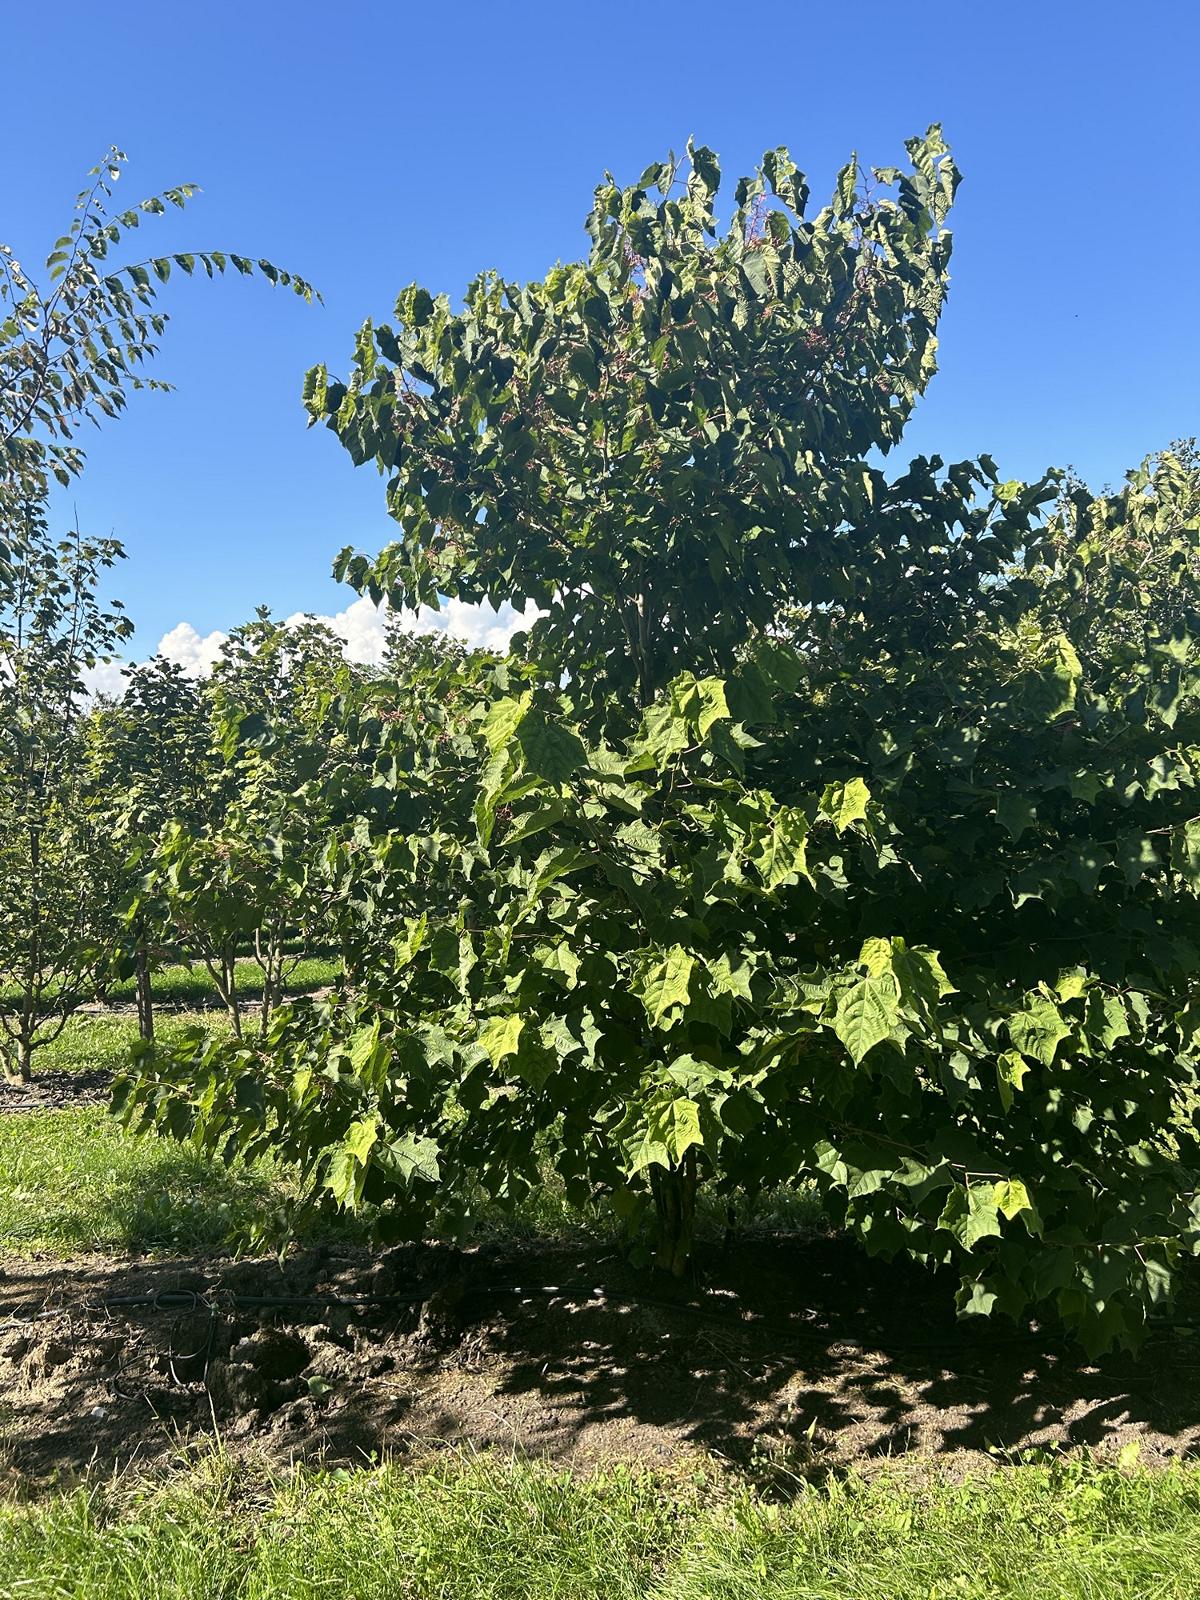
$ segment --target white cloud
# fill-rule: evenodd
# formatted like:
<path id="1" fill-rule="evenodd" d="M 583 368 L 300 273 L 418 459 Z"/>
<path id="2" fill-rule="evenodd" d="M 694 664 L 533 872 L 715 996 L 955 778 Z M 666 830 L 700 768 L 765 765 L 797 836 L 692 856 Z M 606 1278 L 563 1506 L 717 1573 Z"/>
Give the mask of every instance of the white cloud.
<path id="1" fill-rule="evenodd" d="M 496 609 L 487 603 L 471 604 L 451 599 L 438 611 L 429 606 L 401 613 L 401 625 L 405 630 L 418 635 L 442 633 L 465 642 L 469 647 L 486 649 L 502 653 L 507 651 L 515 634 L 531 625 L 540 613 L 532 604 L 519 611 L 507 602 Z M 317 615 L 314 620 L 324 624 L 344 640 L 347 659 L 363 664 L 380 665 L 384 659 L 387 605 L 376 606 L 368 597 L 362 597 L 335 615 Z M 298 613 L 286 619 L 290 626 L 305 620 L 304 614 Z"/>
<path id="2" fill-rule="evenodd" d="M 156 653 L 179 666 L 186 673 L 196 676 L 207 676 L 211 671 L 228 636 L 217 629 L 203 636 L 188 622 L 182 621 L 161 638 Z"/>
<path id="3" fill-rule="evenodd" d="M 126 664 L 117 659 L 105 662 L 98 662 L 93 668 L 85 668 L 82 677 L 85 694 L 90 697 L 101 696 L 105 698 L 120 699 L 125 692 L 125 676 Z"/>
<path id="4" fill-rule="evenodd" d="M 498 609 L 486 603 L 471 604 L 451 599 L 438 610 L 428 606 L 401 613 L 401 626 L 415 635 L 443 634 L 464 642 L 468 647 L 506 653 L 516 633 L 531 626 L 541 613 L 532 603 L 520 610 L 505 602 Z M 327 626 L 342 639 L 347 660 L 376 667 L 383 663 L 386 645 L 387 603 L 377 606 L 367 597 L 361 597 L 334 615 L 296 613 L 285 620 L 292 627 L 310 618 Z M 191 676 L 208 677 L 229 635 L 218 629 L 203 635 L 190 623 L 183 620 L 161 637 L 156 654 L 174 663 Z M 84 673 L 85 690 L 90 696 L 121 697 L 125 688 L 124 674 L 131 663 L 110 660 Z"/>
<path id="5" fill-rule="evenodd" d="M 496 608 L 486 603 L 472 604 L 450 599 L 438 611 L 429 606 L 401 613 L 402 627 L 417 635 L 442 633 L 462 641 L 472 648 L 506 653 L 515 634 L 531 625 L 541 613 L 532 602 L 520 611 L 507 602 Z M 361 597 L 336 614 L 295 613 L 285 620 L 292 627 L 310 618 L 327 626 L 343 640 L 347 660 L 375 667 L 383 663 L 386 645 L 387 603 L 377 606 L 367 597 Z M 229 635 L 218 629 L 203 635 L 190 623 L 183 620 L 160 638 L 156 654 L 176 663 L 188 675 L 204 677 L 210 674 Z M 98 666 L 86 678 L 91 693 L 122 694 L 124 663 L 114 662 Z"/>

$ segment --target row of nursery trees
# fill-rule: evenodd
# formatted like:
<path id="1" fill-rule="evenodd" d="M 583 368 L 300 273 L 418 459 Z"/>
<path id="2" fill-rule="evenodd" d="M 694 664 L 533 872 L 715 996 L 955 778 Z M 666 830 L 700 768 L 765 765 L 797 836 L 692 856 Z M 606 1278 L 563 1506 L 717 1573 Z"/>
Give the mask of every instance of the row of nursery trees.
<path id="1" fill-rule="evenodd" d="M 399 296 L 395 323 L 361 329 L 348 381 L 310 372 L 304 402 L 358 463 L 377 464 L 400 536 L 375 558 L 345 551 L 335 569 L 359 591 L 403 609 L 440 598 L 537 605 L 541 616 L 503 661 L 410 645 L 381 676 L 340 674 L 281 755 L 268 716 L 229 700 L 230 824 L 212 856 L 272 855 L 266 878 L 319 907 L 344 969 L 332 993 L 275 1006 L 261 1039 L 202 1032 L 141 1050 L 116 1092 L 121 1115 L 232 1158 L 271 1150 L 300 1174 L 300 1201 L 362 1209 L 384 1238 L 469 1222 L 476 1204 L 514 1204 L 553 1170 L 573 1203 L 609 1202 L 673 1272 L 689 1259 L 699 1186 L 734 1197 L 806 1181 L 870 1251 L 907 1255 L 957 1277 L 963 1312 L 1057 1315 L 1093 1347 L 1136 1340 L 1200 1247 L 1196 1127 L 1200 941 L 1200 470 L 1189 446 L 1165 453 L 1098 498 L 1056 472 L 1035 483 L 1003 480 L 991 459 L 879 469 L 931 377 L 952 244 L 945 224 L 958 178 L 937 128 L 908 144 L 908 167 L 841 172 L 831 202 L 810 218 L 806 183 L 784 150 L 769 152 L 717 222 L 718 162 L 702 147 L 596 192 L 588 258 L 524 286 L 480 276 L 460 309 L 414 285 Z M 150 887 L 210 849 L 170 818 L 131 870 Z M 196 928 L 221 927 L 215 896 L 195 894 Z"/>
<path id="2" fill-rule="evenodd" d="M 346 663 L 339 638 L 316 621 L 290 627 L 261 614 L 226 638 L 210 676 L 198 680 L 162 656 L 127 669 L 117 698 L 87 693 L 88 669 L 128 631 L 120 608 L 105 610 L 95 598 L 100 573 L 121 553 L 113 540 L 96 546 L 77 534 L 56 542 L 42 524 L 28 523 L 11 557 L 0 599 L 6 670 L 0 681 L 0 857 L 4 886 L 4 917 L 0 927 L 0 1060 L 9 1081 L 29 1082 L 39 1048 L 53 1043 L 82 1003 L 106 996 L 118 980 L 133 980 L 141 1038 L 154 1038 L 154 973 L 165 964 L 184 962 L 206 973 L 236 1037 L 246 1030 L 246 1000 L 239 997 L 239 966 L 257 968 L 260 1033 L 303 954 L 331 947 L 320 899 L 294 864 L 308 821 L 297 805 L 314 756 L 337 733 L 328 717 L 329 703 L 367 673 Z"/>

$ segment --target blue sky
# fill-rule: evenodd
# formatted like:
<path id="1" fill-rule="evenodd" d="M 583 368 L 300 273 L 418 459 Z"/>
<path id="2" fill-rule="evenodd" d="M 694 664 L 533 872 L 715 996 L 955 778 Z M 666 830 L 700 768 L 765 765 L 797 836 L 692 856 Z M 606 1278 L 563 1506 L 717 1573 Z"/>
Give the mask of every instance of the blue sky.
<path id="1" fill-rule="evenodd" d="M 299 397 L 304 369 L 319 359 L 342 372 L 359 322 L 389 313 L 398 288 L 414 280 L 454 296 L 484 266 L 521 279 L 582 253 L 590 192 L 607 167 L 625 182 L 691 134 L 717 150 L 731 179 L 781 142 L 809 175 L 817 205 L 852 148 L 870 165 L 903 160 L 902 139 L 940 119 L 966 177 L 956 206 L 954 280 L 942 330 L 941 369 L 892 462 L 933 450 L 951 459 L 990 450 L 1005 476 L 1029 477 L 1051 463 L 1072 463 L 1098 487 L 1174 436 L 1200 431 L 1200 325 L 1194 298 L 1200 239 L 1200 137 L 1194 112 L 1200 9 L 1195 0 L 1083 3 L 960 0 L 938 8 L 859 0 L 853 5 L 791 3 L 598 6 L 530 0 L 441 6 L 369 0 L 164 4 L 139 14 L 59 0 L 52 41 L 38 8 L 13 7 L 5 22 L 5 107 L 10 143 L 0 194 L 0 234 L 32 262 L 64 228 L 80 178 L 111 142 L 130 153 L 125 203 L 184 179 L 205 188 L 188 213 L 140 236 L 159 250 L 212 246 L 267 256 L 311 279 L 325 294 L 322 309 L 247 282 L 170 284 L 170 325 L 156 373 L 179 386 L 173 397 L 137 396 L 123 420 L 88 440 L 89 466 L 61 510 L 89 530 L 119 536 L 130 553 L 115 585 L 138 625 L 137 655 L 182 622 L 204 635 L 244 620 L 261 601 L 278 613 L 340 611 L 354 598 L 328 576 L 332 556 L 346 542 L 374 550 L 390 536 L 374 469 L 355 470 L 331 434 L 307 431 Z"/>

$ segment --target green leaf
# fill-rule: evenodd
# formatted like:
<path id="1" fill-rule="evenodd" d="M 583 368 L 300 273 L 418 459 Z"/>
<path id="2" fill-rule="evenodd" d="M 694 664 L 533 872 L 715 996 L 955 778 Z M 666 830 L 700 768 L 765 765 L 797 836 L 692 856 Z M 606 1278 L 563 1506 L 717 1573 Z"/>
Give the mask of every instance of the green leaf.
<path id="1" fill-rule="evenodd" d="M 747 860 L 757 869 L 767 890 L 772 891 L 789 879 L 801 877 L 812 881 L 807 865 L 806 844 L 808 825 L 804 812 L 788 807 L 777 807 L 770 819 L 764 832 L 756 835 L 746 851 Z"/>
<path id="2" fill-rule="evenodd" d="M 870 792 L 862 777 L 855 777 L 845 782 L 831 784 L 826 787 L 821 799 L 821 809 L 830 819 L 840 834 L 856 822 L 866 820 L 871 799 Z"/>
<path id="3" fill-rule="evenodd" d="M 839 994 L 832 1028 L 857 1066 L 874 1047 L 889 1038 L 901 1020 L 895 983 L 890 976 L 868 976 Z"/>
<path id="4" fill-rule="evenodd" d="M 998 1204 L 995 1193 L 984 1185 L 976 1183 L 969 1187 L 957 1185 L 952 1189 L 937 1225 L 954 1234 L 967 1250 L 971 1250 L 980 1240 L 1001 1235 Z"/>
<path id="5" fill-rule="evenodd" d="M 482 730 L 490 752 L 494 755 L 506 748 L 515 736 L 518 728 L 529 711 L 532 695 L 528 691 L 519 697 L 500 699 L 492 704 L 484 721 Z"/>
<path id="6" fill-rule="evenodd" d="M 1050 998 L 1038 996 L 1024 1010 L 1009 1017 L 1008 1022 L 1009 1037 L 1017 1050 L 1046 1066 L 1051 1066 L 1059 1044 L 1071 1035 L 1072 1027 L 1062 1016 L 1057 1006 Z"/>
<path id="7" fill-rule="evenodd" d="M 1036 808 L 1026 796 L 1010 791 L 1003 791 L 997 796 L 996 807 L 996 817 L 1014 841 L 1019 840 L 1023 833 L 1036 825 L 1037 817 Z"/>
<path id="8" fill-rule="evenodd" d="M 439 1163 L 440 1149 L 438 1143 L 432 1138 L 418 1136 L 410 1133 L 386 1146 L 386 1155 L 388 1162 L 405 1182 L 418 1179 L 430 1184 L 436 1184 L 441 1176 Z"/>
<path id="9" fill-rule="evenodd" d="M 676 1023 L 688 1004 L 691 996 L 691 980 L 696 965 L 694 957 L 681 946 L 674 946 L 651 964 L 634 989 L 642 1001 L 651 1024 L 655 1028 L 668 1029 Z"/>
<path id="10" fill-rule="evenodd" d="M 525 1025 L 525 1019 L 516 1013 L 490 1018 L 479 1035 L 479 1042 L 495 1068 L 506 1057 L 517 1054 L 523 1029 Z"/>
<path id="11" fill-rule="evenodd" d="M 1001 1102 L 1005 1112 L 1012 1108 L 1015 1092 L 1021 1091 L 1024 1079 L 1029 1069 L 1026 1060 L 1016 1051 L 1007 1051 L 998 1056 L 996 1062 L 996 1075 Z"/>
<path id="12" fill-rule="evenodd" d="M 344 1148 L 360 1165 L 364 1165 L 379 1136 L 379 1127 L 377 1117 L 361 1118 L 351 1125 L 345 1137 Z"/>
<path id="13" fill-rule="evenodd" d="M 517 726 L 517 736 L 527 769 L 553 784 L 562 785 L 587 763 L 587 751 L 578 736 L 558 723 L 547 720 L 541 712 L 535 709 L 527 713 Z"/>
<path id="14" fill-rule="evenodd" d="M 997 1181 L 994 1187 L 993 1198 L 997 1209 L 1006 1219 L 1011 1220 L 1024 1214 L 1031 1232 L 1035 1227 L 1040 1230 L 1040 1222 L 1024 1182 L 1018 1179 Z"/>
<path id="15" fill-rule="evenodd" d="M 679 1097 L 654 1106 L 638 1138 L 630 1148 L 628 1172 L 631 1176 L 653 1164 L 667 1168 L 677 1167 L 688 1149 L 705 1145 L 700 1124 L 700 1111 L 696 1102 L 688 1097 Z"/>

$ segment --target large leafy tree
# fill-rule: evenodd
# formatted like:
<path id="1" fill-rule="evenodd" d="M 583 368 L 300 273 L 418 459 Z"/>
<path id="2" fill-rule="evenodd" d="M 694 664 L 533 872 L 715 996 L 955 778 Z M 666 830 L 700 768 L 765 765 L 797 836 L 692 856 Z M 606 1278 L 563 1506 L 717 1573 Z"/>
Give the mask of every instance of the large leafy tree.
<path id="1" fill-rule="evenodd" d="M 799 176 L 779 151 L 740 189 L 734 228 L 714 236 L 715 162 L 698 150 L 681 188 L 659 167 L 630 190 L 600 190 L 590 259 L 523 290 L 480 280 L 461 315 L 415 290 L 402 297 L 400 331 L 365 331 L 345 389 L 316 373 L 307 396 L 359 459 L 377 458 L 404 536 L 376 559 L 344 558 L 353 582 L 403 605 L 441 592 L 541 605 L 521 658 L 470 680 L 425 674 L 385 717 L 370 698 L 347 711 L 341 746 L 313 793 L 329 822 L 316 860 L 347 957 L 347 980 L 331 1000 L 278 1012 L 265 1052 L 198 1039 L 126 1088 L 129 1111 L 226 1150 L 277 1145 L 338 1204 L 378 1203 L 381 1224 L 419 1228 L 432 1214 L 468 1211 L 478 1185 L 501 1204 L 519 1198 L 551 1161 L 576 1199 L 606 1193 L 624 1212 L 653 1218 L 660 1263 L 678 1272 L 687 1258 L 698 1184 L 737 1193 L 802 1179 L 817 1183 L 868 1247 L 953 1268 L 967 1312 L 1054 1310 L 1095 1346 L 1136 1336 L 1200 1237 L 1195 1138 L 1180 1114 L 1196 1083 L 1198 677 L 1195 478 L 1178 458 L 1157 462 L 1110 498 L 1000 480 L 994 464 L 919 460 L 891 480 L 862 456 L 891 442 L 928 373 L 949 248 L 941 226 L 955 177 L 936 134 L 913 144 L 897 198 L 856 199 L 852 165 L 830 210 L 804 223 Z"/>

